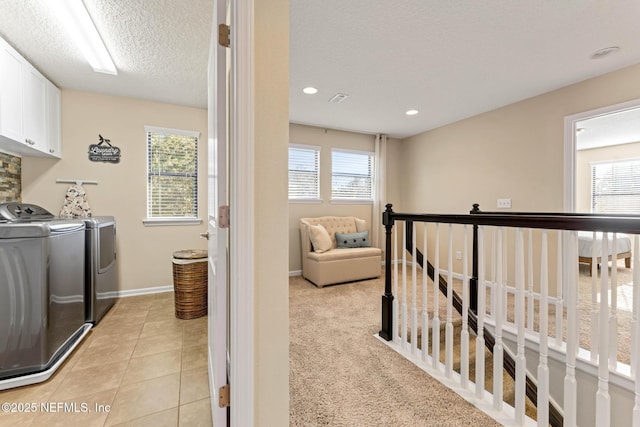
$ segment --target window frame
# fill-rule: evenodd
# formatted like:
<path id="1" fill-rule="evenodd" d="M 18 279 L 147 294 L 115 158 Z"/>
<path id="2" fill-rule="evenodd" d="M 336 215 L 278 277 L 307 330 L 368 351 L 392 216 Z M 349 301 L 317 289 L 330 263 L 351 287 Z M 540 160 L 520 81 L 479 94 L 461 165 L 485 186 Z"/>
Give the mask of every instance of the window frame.
<path id="1" fill-rule="evenodd" d="M 340 148 L 334 148 L 331 149 L 331 203 L 338 204 L 373 204 L 375 197 L 375 181 L 376 177 L 375 162 L 375 152 L 373 151 L 356 150 Z M 362 197 L 336 197 L 336 193 L 334 191 L 334 153 L 342 153 L 362 155 L 368 157 L 369 166 L 371 172 L 369 176 L 370 182 L 370 192 L 371 196 L 370 198 Z"/>
<path id="2" fill-rule="evenodd" d="M 321 195 L 321 187 L 320 183 L 321 175 L 321 151 L 322 147 L 313 145 L 290 143 L 288 147 L 288 176 L 292 171 L 290 162 L 291 156 L 291 148 L 296 149 L 312 151 L 315 153 L 316 163 L 316 168 L 315 172 L 316 176 L 316 197 L 309 197 L 291 198 L 290 183 L 289 176 L 288 179 L 288 199 L 289 203 L 314 204 L 322 202 Z"/>
<path id="3" fill-rule="evenodd" d="M 168 128 L 153 126 L 144 126 L 145 131 L 146 149 L 146 210 L 146 217 L 143 221 L 144 226 L 175 225 L 194 225 L 201 224 L 202 220 L 199 217 L 200 207 L 198 194 L 199 188 L 198 178 L 199 173 L 198 162 L 198 154 L 200 138 L 200 132 L 196 131 Z M 150 187 L 150 179 L 151 175 L 150 166 L 150 157 L 151 153 L 150 148 L 150 134 L 176 135 L 195 139 L 195 154 L 194 158 L 195 166 L 195 170 L 193 174 L 194 184 L 194 200 L 195 216 L 151 216 L 150 207 L 151 200 Z"/>
<path id="4" fill-rule="evenodd" d="M 590 209 L 591 213 L 606 214 L 640 214 L 640 211 L 636 212 L 621 211 L 603 212 L 596 212 L 595 208 L 596 204 L 595 198 L 608 195 L 611 196 L 615 196 L 615 193 L 596 193 L 595 177 L 596 167 L 611 166 L 620 163 L 632 163 L 640 170 L 640 157 L 632 157 L 634 158 L 629 158 L 610 160 L 589 162 L 590 176 L 590 182 L 591 186 L 590 191 Z M 637 191 L 626 195 L 631 195 L 640 198 L 640 187 L 639 185 Z M 616 184 L 616 187 L 623 187 L 622 185 Z"/>

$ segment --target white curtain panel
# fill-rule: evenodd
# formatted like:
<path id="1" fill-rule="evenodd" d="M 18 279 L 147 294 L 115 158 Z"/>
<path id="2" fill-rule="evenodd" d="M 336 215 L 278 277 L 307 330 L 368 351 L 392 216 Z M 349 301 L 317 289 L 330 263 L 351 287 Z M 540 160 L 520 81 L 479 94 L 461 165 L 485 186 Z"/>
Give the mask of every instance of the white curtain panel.
<path id="1" fill-rule="evenodd" d="M 372 210 L 371 242 L 376 246 L 384 250 L 385 246 L 385 235 L 384 228 L 382 224 L 382 213 L 384 212 L 387 197 L 386 192 L 386 164 L 387 136 L 383 134 L 377 134 L 375 138 L 375 171 L 374 198 Z"/>

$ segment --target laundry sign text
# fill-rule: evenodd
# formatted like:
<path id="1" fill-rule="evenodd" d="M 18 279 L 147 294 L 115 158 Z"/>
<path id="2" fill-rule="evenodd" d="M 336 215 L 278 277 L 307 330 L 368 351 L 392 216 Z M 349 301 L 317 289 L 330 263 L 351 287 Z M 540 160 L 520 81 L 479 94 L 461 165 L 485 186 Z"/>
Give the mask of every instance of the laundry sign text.
<path id="1" fill-rule="evenodd" d="M 121 156 L 121 152 L 120 148 L 112 145 L 109 139 L 104 138 L 103 136 L 99 134 L 99 144 L 90 144 L 88 155 L 90 161 L 99 162 L 115 163 L 119 163 Z"/>

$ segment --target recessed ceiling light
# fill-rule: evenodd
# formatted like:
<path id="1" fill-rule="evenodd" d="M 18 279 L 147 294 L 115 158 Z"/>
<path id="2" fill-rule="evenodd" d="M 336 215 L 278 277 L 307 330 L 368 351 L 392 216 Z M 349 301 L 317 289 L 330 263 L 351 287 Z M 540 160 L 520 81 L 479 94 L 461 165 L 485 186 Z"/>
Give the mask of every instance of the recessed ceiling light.
<path id="1" fill-rule="evenodd" d="M 620 50 L 620 47 L 616 46 L 611 46 L 613 47 L 609 47 L 598 50 L 591 55 L 591 59 L 599 59 L 607 56 L 616 52 Z"/>
<path id="2" fill-rule="evenodd" d="M 318 92 L 318 91 L 319 90 L 314 87 L 306 87 L 302 89 L 305 94 L 311 94 L 309 95 L 315 94 Z"/>
<path id="3" fill-rule="evenodd" d="M 405 114 L 411 116 L 416 115 L 420 112 L 419 111 L 415 109 L 407 110 Z"/>

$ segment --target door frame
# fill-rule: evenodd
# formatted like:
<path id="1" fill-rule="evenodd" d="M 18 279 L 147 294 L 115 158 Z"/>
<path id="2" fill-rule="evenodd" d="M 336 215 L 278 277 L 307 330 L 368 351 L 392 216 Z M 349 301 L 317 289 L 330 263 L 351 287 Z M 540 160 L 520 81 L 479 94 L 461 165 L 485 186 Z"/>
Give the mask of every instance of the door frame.
<path id="1" fill-rule="evenodd" d="M 230 157 L 229 161 L 230 193 L 230 270 L 231 289 L 230 302 L 231 344 L 230 376 L 232 383 L 230 388 L 231 414 L 231 425 L 246 426 L 254 425 L 254 368 L 255 364 L 254 343 L 254 285 L 255 281 L 254 262 L 254 87 L 253 59 L 254 55 L 253 33 L 254 11 L 254 0 L 230 0 L 233 13 L 231 22 L 232 64 L 232 95 Z"/>
<path id="2" fill-rule="evenodd" d="M 254 169 L 253 149 L 254 143 L 254 123 L 253 26 L 254 0 L 214 0 L 214 9 L 218 7 L 218 2 L 229 2 L 231 10 L 230 37 L 232 45 L 231 56 L 229 119 L 230 135 L 228 142 L 228 167 L 230 218 L 228 255 L 229 263 L 228 273 L 230 286 L 228 319 L 230 326 L 230 347 L 228 365 L 231 404 L 227 424 L 237 426 L 254 425 L 254 358 L 254 238 Z M 212 387 L 212 354 L 209 354 L 208 370 L 212 412 L 218 403 L 213 397 L 219 394 Z M 212 25 L 211 49 L 216 49 L 218 41 L 218 22 L 213 18 Z"/>
<path id="3" fill-rule="evenodd" d="M 565 116 L 564 125 L 564 212 L 575 212 L 576 184 L 575 178 L 576 144 L 576 133 L 575 131 L 576 123 L 580 121 L 640 107 L 640 99 L 637 99 L 603 107 L 567 116 Z"/>

